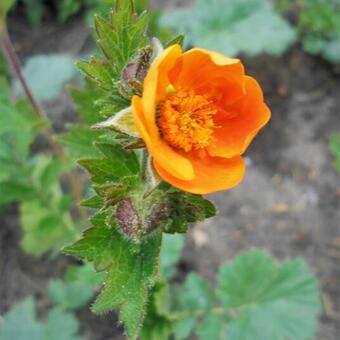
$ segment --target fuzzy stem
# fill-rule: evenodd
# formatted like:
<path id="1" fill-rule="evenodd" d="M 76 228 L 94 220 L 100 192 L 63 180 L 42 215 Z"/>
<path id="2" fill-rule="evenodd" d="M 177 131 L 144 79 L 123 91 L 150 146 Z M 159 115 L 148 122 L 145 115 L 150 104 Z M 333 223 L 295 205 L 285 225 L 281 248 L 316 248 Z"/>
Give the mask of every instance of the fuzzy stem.
<path id="1" fill-rule="evenodd" d="M 23 74 L 19 60 L 11 42 L 8 32 L 6 23 L 5 23 L 0 32 L 1 45 L 8 63 L 11 66 L 14 73 L 20 82 L 24 90 L 25 94 L 31 105 L 33 110 L 39 118 L 44 118 L 48 116 L 46 114 L 35 98 Z M 50 145 L 54 153 L 60 157 L 63 162 L 67 163 L 68 161 L 62 147 L 55 141 L 54 136 L 54 131 L 50 128 L 46 128 L 42 133 Z M 81 186 L 74 174 L 68 173 L 69 182 L 73 193 L 75 198 L 78 203 L 82 200 L 82 194 Z M 78 212 L 79 216 L 85 221 L 87 218 L 86 212 L 79 206 L 77 205 Z"/>

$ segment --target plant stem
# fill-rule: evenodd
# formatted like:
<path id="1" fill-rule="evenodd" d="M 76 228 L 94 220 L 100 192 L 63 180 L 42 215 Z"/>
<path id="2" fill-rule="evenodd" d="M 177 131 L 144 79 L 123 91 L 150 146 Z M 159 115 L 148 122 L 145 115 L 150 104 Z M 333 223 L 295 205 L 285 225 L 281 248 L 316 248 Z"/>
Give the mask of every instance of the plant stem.
<path id="1" fill-rule="evenodd" d="M 21 66 L 17 55 L 14 49 L 9 36 L 7 27 L 6 22 L 3 28 L 0 33 L 1 45 L 8 63 L 11 66 L 14 73 L 20 82 L 24 90 L 25 94 L 31 105 L 33 110 L 39 118 L 46 118 L 47 116 L 45 112 L 39 104 L 35 98 L 23 74 Z M 68 161 L 62 147 L 55 141 L 54 136 L 54 131 L 50 128 L 46 128 L 42 133 L 50 145 L 54 153 L 59 156 L 61 160 L 65 163 L 69 162 Z M 81 186 L 76 177 L 73 173 L 68 173 L 68 176 L 71 189 L 78 204 L 82 198 L 82 193 Z M 79 206 L 77 205 L 78 214 L 84 222 L 87 218 L 86 212 Z"/>

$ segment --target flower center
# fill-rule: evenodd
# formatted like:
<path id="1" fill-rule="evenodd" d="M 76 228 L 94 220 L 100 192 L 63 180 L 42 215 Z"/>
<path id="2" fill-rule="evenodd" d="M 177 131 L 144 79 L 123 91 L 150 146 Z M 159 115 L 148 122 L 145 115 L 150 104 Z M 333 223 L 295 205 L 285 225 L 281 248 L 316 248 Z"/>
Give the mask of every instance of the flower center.
<path id="1" fill-rule="evenodd" d="M 163 139 L 174 147 L 182 149 L 187 152 L 193 149 L 196 150 L 206 147 L 212 139 L 214 125 L 213 117 L 217 111 L 210 100 L 206 97 L 202 95 L 198 95 L 193 91 L 180 91 L 169 95 L 165 101 L 161 103 L 158 122 Z"/>

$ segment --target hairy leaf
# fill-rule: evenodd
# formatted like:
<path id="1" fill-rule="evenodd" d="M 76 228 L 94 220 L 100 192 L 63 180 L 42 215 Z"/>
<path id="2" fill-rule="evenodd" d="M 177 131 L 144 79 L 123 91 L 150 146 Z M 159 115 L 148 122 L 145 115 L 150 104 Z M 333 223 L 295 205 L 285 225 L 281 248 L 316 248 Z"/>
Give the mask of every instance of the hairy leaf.
<path id="1" fill-rule="evenodd" d="M 137 248 L 119 232 L 114 224 L 108 227 L 106 223 L 106 218 L 105 214 L 98 214 L 91 220 L 95 227 L 86 231 L 84 235 L 83 239 L 71 246 L 64 248 L 65 253 L 78 257 L 87 261 L 93 261 L 97 270 L 100 271 L 106 270 L 107 274 L 104 287 L 95 302 L 92 308 L 95 313 L 102 313 L 121 306 L 120 318 L 125 324 L 129 337 L 136 338 L 144 318 L 146 302 L 148 301 L 148 297 L 149 291 L 153 286 L 158 275 L 158 268 L 161 234 L 157 232 L 144 239 Z"/>

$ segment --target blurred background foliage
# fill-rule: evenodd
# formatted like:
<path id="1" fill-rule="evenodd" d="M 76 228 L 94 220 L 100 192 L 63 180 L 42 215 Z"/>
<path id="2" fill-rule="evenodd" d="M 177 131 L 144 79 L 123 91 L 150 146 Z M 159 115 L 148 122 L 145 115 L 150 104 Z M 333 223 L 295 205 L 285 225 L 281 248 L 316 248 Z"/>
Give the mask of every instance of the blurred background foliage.
<path id="1" fill-rule="evenodd" d="M 315 318 L 320 310 L 317 281 L 309 273 L 302 260 L 289 260 L 278 266 L 268 252 L 257 250 L 242 253 L 232 261 L 221 266 L 215 281 L 216 287 L 194 271 L 179 283 L 177 273 L 184 246 L 184 237 L 179 235 L 166 237 L 162 247 L 161 263 L 163 279 L 154 288 L 144 329 L 141 336 L 143 340 L 166 339 L 172 334 L 177 339 L 187 339 L 194 334 L 200 339 L 215 338 L 225 328 L 225 339 L 271 339 L 273 333 L 277 338 L 310 339 L 315 332 Z M 18 81 L 11 78 L 3 56 L 0 52 L 0 205 L 17 202 L 22 230 L 21 247 L 28 254 L 42 258 L 54 258 L 61 246 L 79 237 L 82 227 L 80 215 L 74 212 L 74 196 L 65 189 L 65 179 L 74 167 L 72 161 L 87 152 L 98 132 L 88 138 L 81 132 L 88 127 L 75 125 L 57 140 L 66 147 L 67 160 L 62 160 L 46 152 L 46 145 L 40 149 L 42 134 L 54 124 L 44 117 L 38 118 L 34 115 Z M 183 7 L 166 12 L 156 9 L 146 0 L 136 0 L 136 7 L 139 14 L 148 7 L 151 11 L 149 32 L 160 37 L 162 41 L 167 41 L 173 32 L 186 34 L 185 47 L 198 46 L 215 50 L 233 56 L 255 56 L 266 54 L 277 58 L 295 48 L 324 59 L 337 75 L 340 61 L 340 0 L 210 0 L 195 0 Z M 67 265 L 64 275 L 48 279 L 46 317 L 37 316 L 38 302 L 31 296 L 4 314 L 0 339 L 56 339 L 71 340 L 80 339 L 77 313 L 92 300 L 103 280 L 103 275 L 95 273 L 90 265 Z M 35 97 L 44 102 L 53 101 L 61 94 L 66 83 L 73 82 L 77 87 L 86 85 L 73 66 L 76 58 L 99 53 L 92 45 L 89 50 L 79 56 L 58 53 L 29 56 L 25 59 L 23 71 Z M 94 13 L 106 13 L 112 5 L 112 0 L 16 0 L 9 15 L 24 13 L 26 19 L 34 30 L 39 31 L 42 25 L 52 17 L 62 25 L 80 16 L 91 29 Z M 84 121 L 91 124 L 96 89 L 87 84 L 86 90 L 70 89 L 71 93 Z M 334 160 L 332 165 L 340 174 L 340 134 L 329 135 L 329 148 Z M 293 315 L 305 318 L 306 323 L 296 324 L 289 318 Z M 229 277 L 238 277 L 237 287 L 228 286 Z M 256 296 L 249 287 L 255 290 L 262 287 Z M 18 327 L 18 323 L 30 326 Z M 240 312 L 235 319 L 235 310 Z M 253 270 L 258 267 L 263 271 Z"/>

